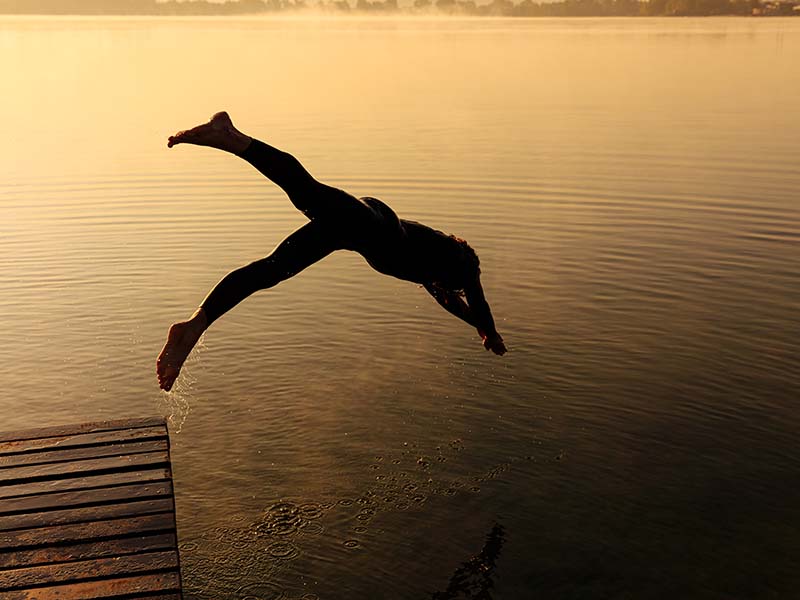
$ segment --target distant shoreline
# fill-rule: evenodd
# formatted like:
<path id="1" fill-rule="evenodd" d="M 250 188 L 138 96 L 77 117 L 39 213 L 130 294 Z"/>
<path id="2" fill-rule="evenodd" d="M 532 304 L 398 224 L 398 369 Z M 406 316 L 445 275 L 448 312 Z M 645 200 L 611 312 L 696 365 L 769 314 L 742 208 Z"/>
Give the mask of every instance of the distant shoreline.
<path id="1" fill-rule="evenodd" d="M 355 0 L 355 6 L 346 0 L 232 0 L 222 3 L 209 2 L 205 0 L 169 1 L 145 0 L 119 0 L 111 5 L 103 0 L 28 0 L 23 9 L 13 0 L 0 0 L 0 15 L 9 16 L 213 16 L 266 16 L 311 14 L 326 16 L 414 16 L 511 17 L 573 17 L 734 16 L 800 16 L 800 0 L 651 0 L 643 2 L 638 0 L 567 0 L 539 3 L 528 0 L 493 0 L 486 4 L 478 4 L 473 0 L 414 0 L 413 6 L 399 7 L 397 0 Z"/>

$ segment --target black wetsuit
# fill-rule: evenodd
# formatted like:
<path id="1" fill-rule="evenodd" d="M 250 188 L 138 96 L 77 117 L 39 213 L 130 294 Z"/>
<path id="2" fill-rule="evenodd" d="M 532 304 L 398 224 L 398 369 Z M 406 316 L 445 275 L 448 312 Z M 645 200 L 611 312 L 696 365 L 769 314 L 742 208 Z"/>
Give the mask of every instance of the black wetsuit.
<path id="1" fill-rule="evenodd" d="M 234 306 L 256 291 L 274 286 L 336 250 L 343 249 L 359 252 L 375 270 L 406 279 L 416 280 L 420 277 L 407 276 L 393 264 L 387 264 L 387 258 L 400 256 L 399 248 L 406 236 L 406 230 L 395 212 L 379 199 L 369 197 L 357 198 L 342 190 L 321 183 L 314 179 L 296 158 L 254 138 L 245 151 L 239 155 L 286 192 L 294 206 L 308 217 L 310 222 L 287 237 L 270 256 L 247 265 L 228 274 L 209 294 L 201 305 L 210 324 Z"/>

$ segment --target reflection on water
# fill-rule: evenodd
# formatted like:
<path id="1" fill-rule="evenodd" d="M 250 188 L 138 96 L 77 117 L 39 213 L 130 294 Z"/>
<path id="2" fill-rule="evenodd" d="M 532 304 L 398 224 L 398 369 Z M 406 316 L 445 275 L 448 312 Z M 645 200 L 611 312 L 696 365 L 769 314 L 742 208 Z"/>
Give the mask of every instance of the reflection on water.
<path id="1" fill-rule="evenodd" d="M 497 560 L 504 542 L 504 530 L 501 525 L 495 524 L 487 536 L 486 542 L 480 553 L 462 564 L 453 575 L 445 591 L 441 592 L 435 592 L 432 596 L 433 600 L 455 600 L 459 598 L 482 600 L 491 600 L 492 596 L 491 591 L 494 587 L 493 578 Z"/>
<path id="2" fill-rule="evenodd" d="M 149 414 L 159 409 L 173 418 L 172 453 L 185 585 L 196 598 L 311 598 L 423 598 L 442 591 L 494 522 L 508 532 L 491 581 L 493 598 L 736 598 L 791 597 L 800 586 L 797 457 L 800 306 L 798 141 L 800 137 L 800 19 L 719 19 L 433 20 L 3 19 L 0 29 L 0 110 L 7 116 L 0 155 L 0 412 L 6 429 Z M 480 255 L 486 294 L 511 352 L 501 359 L 485 352 L 473 331 L 447 314 L 418 287 L 378 275 L 353 253 L 337 252 L 278 287 L 251 297 L 207 331 L 204 349 L 191 357 L 177 393 L 160 395 L 153 366 L 170 323 L 188 317 L 210 287 L 231 269 L 264 256 L 304 219 L 277 189 L 237 158 L 202 148 L 165 149 L 165 136 L 227 108 L 240 128 L 294 154 L 324 182 L 387 201 L 400 215 L 466 238 Z"/>
<path id="3" fill-rule="evenodd" d="M 416 457 L 419 453 L 416 448 L 406 448 L 394 458 L 376 455 L 368 470 L 375 474 L 373 482 L 357 494 L 345 497 L 328 496 L 322 501 L 282 499 L 263 508 L 255 521 L 242 512 L 229 515 L 223 524 L 206 530 L 198 529 L 181 535 L 182 560 L 188 596 L 192 598 L 216 598 L 231 595 L 235 581 L 239 583 L 234 597 L 299 597 L 291 566 L 299 562 L 306 564 L 321 560 L 334 562 L 344 571 L 348 570 L 348 560 L 354 560 L 354 553 L 369 553 L 386 538 L 392 543 L 393 535 L 380 525 L 400 512 L 412 515 L 415 522 L 427 531 L 432 510 L 458 506 L 466 495 L 474 496 L 512 468 L 512 464 L 498 465 L 487 471 L 446 480 L 447 470 L 434 468 L 426 459 Z M 480 594 L 466 597 L 482 598 L 491 586 L 494 564 L 503 541 L 503 528 L 496 525 L 490 533 L 483 551 L 476 557 L 464 563 L 456 572 L 446 590 L 433 597 L 454 598 L 470 590 Z M 462 447 L 458 439 L 447 448 L 438 448 L 435 462 L 440 465 L 450 458 L 458 461 Z M 530 455 L 517 460 L 533 460 Z M 300 597 L 312 596 L 308 591 Z M 431 509 L 433 503 L 442 505 Z"/>

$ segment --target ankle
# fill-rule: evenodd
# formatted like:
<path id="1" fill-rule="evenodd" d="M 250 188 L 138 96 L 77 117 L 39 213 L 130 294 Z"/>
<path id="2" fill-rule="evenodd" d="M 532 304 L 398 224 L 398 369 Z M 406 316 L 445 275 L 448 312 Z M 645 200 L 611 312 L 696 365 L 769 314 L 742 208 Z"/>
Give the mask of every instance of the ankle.
<path id="1" fill-rule="evenodd" d="M 200 306 L 193 314 L 189 320 L 188 323 L 192 328 L 197 331 L 201 334 L 205 331 L 208 326 L 208 320 L 204 309 Z"/>
<path id="2" fill-rule="evenodd" d="M 245 152 L 252 142 L 252 138 L 238 131 L 234 130 L 232 133 L 229 151 L 237 156 L 241 156 Z"/>

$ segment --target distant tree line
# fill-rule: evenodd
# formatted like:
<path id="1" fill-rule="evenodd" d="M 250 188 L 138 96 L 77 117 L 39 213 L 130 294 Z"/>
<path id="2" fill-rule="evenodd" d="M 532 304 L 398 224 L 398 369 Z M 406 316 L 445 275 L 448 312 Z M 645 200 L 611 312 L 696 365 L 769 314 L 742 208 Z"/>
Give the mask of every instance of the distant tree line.
<path id="1" fill-rule="evenodd" d="M 209 2 L 205 0 L 0 0 L 0 14 L 42 14 L 127 15 L 239 15 L 284 12 L 320 11 L 328 13 L 417 14 L 434 14 L 476 16 L 579 16 L 588 17 L 611 16 L 711 16 L 715 15 L 800 16 L 800 0 L 559 0 L 552 2 L 497 0 L 479 4 L 473 0 L 413 0 L 413 5 L 400 7 L 397 0 L 229 0 L 223 3 Z"/>

